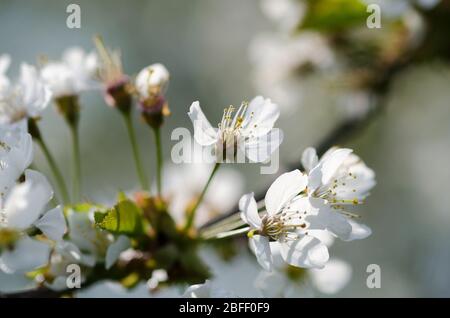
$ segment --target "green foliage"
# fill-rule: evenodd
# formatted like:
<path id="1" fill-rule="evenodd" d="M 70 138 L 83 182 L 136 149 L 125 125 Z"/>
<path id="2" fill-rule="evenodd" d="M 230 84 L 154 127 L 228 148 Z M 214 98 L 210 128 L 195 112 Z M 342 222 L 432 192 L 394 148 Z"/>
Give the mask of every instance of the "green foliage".
<path id="1" fill-rule="evenodd" d="M 135 236 L 143 233 L 142 215 L 142 211 L 135 203 L 124 196 L 120 196 L 119 201 L 114 207 L 105 211 L 96 211 L 94 215 L 96 226 L 115 234 L 123 234 Z"/>
<path id="2" fill-rule="evenodd" d="M 341 31 L 359 24 L 363 26 L 368 16 L 366 9 L 366 5 L 360 0 L 310 0 L 308 3 L 308 8 L 305 16 L 299 28 L 300 29 L 314 29 L 329 32 Z"/>

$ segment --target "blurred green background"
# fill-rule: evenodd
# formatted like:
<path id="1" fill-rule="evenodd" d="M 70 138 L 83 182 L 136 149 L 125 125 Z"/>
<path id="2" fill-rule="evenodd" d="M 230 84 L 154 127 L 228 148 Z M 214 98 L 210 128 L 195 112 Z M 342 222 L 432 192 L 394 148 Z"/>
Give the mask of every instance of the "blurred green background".
<path id="1" fill-rule="evenodd" d="M 346 146 L 352 147 L 377 174 L 378 185 L 360 212 L 363 222 L 372 227 L 373 235 L 366 240 L 348 243 L 336 242 L 331 251 L 332 255 L 348 261 L 354 267 L 351 283 L 336 296 L 381 297 L 450 296 L 450 210 L 449 182 L 450 136 L 450 89 L 450 69 L 439 61 L 415 66 L 397 78 L 385 113 L 372 125 Z M 170 133 L 174 127 L 191 127 L 187 112 L 192 101 L 198 100 L 212 123 L 220 121 L 223 107 L 250 99 L 259 93 L 252 84 L 248 50 L 249 43 L 259 32 L 271 29 L 270 22 L 261 14 L 259 1 L 217 0 L 99 1 L 76 1 L 81 7 L 81 29 L 67 29 L 66 24 L 66 7 L 73 1 L 14 1 L 0 0 L 0 53 L 9 53 L 14 60 L 10 75 L 16 74 L 21 61 L 34 63 L 41 54 L 57 60 L 65 48 L 76 45 L 89 50 L 93 49 L 92 36 L 101 33 L 108 47 L 121 49 L 126 73 L 135 74 L 144 66 L 157 62 L 165 64 L 171 73 L 171 83 L 167 94 L 172 113 L 163 129 L 165 154 L 168 160 L 171 146 Z M 133 189 L 137 183 L 125 129 L 118 113 L 108 108 L 98 92 L 83 93 L 81 130 L 84 198 L 109 203 L 117 191 Z M 334 109 L 332 98 L 323 87 L 311 84 L 296 114 L 282 115 L 277 125 L 285 131 L 285 140 L 281 148 L 281 164 L 299 160 L 303 148 L 315 144 L 335 126 L 342 115 Z M 224 288 L 232 289 L 240 296 L 258 295 L 252 285 L 259 268 L 251 256 L 244 254 L 230 264 L 219 264 L 215 269 Z M 70 175 L 71 150 L 68 131 L 52 106 L 44 114 L 42 130 L 66 176 Z M 234 167 L 246 177 L 246 191 L 262 190 L 274 177 L 260 174 L 258 165 L 242 165 Z M 147 172 L 154 173 L 154 152 L 151 132 L 143 125 L 136 125 Z M 367 289 L 366 284 L 366 266 L 373 263 L 380 264 L 382 273 L 381 289 Z M 40 152 L 36 150 L 36 167 L 50 174 Z"/>

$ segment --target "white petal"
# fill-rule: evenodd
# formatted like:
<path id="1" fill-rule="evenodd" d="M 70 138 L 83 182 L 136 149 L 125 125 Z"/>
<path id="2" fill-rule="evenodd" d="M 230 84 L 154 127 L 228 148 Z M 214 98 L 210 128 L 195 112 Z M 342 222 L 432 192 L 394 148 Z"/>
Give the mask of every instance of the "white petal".
<path id="1" fill-rule="evenodd" d="M 311 147 L 305 149 L 302 155 L 302 159 L 301 160 L 303 167 L 304 168 L 306 172 L 308 172 L 314 168 L 318 163 L 318 159 L 317 154 L 315 149 Z"/>
<path id="2" fill-rule="evenodd" d="M 36 287 L 36 282 L 28 278 L 22 273 L 7 274 L 0 270 L 0 292 L 5 293 L 12 293 L 19 292 L 32 289 Z"/>
<path id="3" fill-rule="evenodd" d="M 255 235 L 249 239 L 250 250 L 251 249 L 255 255 L 259 264 L 267 271 L 271 271 L 273 267 L 273 261 L 268 238 L 264 236 L 259 235 Z"/>
<path id="4" fill-rule="evenodd" d="M 240 215 L 242 220 L 253 228 L 259 228 L 261 225 L 261 219 L 258 213 L 257 205 L 253 193 L 251 193 L 243 195 L 239 201 L 239 210 L 241 211 Z"/>
<path id="5" fill-rule="evenodd" d="M 25 229 L 35 222 L 41 214 L 44 208 L 53 196 L 53 192 L 51 187 L 44 175 L 36 171 L 28 170 L 25 173 L 25 182 L 14 187 L 13 189 L 6 199 L 5 209 L 5 213 L 7 224 L 10 227 L 21 229 Z"/>
<path id="6" fill-rule="evenodd" d="M 194 137 L 197 142 L 198 143 L 203 146 L 208 146 L 216 143 L 217 139 L 217 129 L 213 128 L 205 116 L 201 109 L 198 101 L 194 101 L 190 107 L 188 114 L 193 124 L 194 130 Z"/>
<path id="7" fill-rule="evenodd" d="M 275 123 L 279 116 L 280 112 L 279 108 L 276 104 L 272 103 L 270 99 L 265 99 L 261 96 L 257 96 L 250 102 L 247 109 L 245 118 L 241 130 L 243 135 L 249 135 L 251 134 L 257 137 L 267 134 L 273 127 Z"/>
<path id="8" fill-rule="evenodd" d="M 211 282 L 207 279 L 204 284 L 200 284 L 192 285 L 186 289 L 186 290 L 183 295 L 184 298 L 210 298 L 211 296 L 211 291 L 212 287 L 211 286 Z"/>
<path id="9" fill-rule="evenodd" d="M 122 252 L 131 247 L 131 242 L 129 238 L 127 236 L 121 235 L 108 247 L 106 254 L 105 261 L 105 265 L 106 269 L 110 269 L 114 264 L 117 260 Z"/>
<path id="10" fill-rule="evenodd" d="M 329 258 L 328 250 L 325 244 L 324 244 L 317 239 L 313 237 L 308 235 L 296 241 L 283 242 L 281 245 L 281 253 L 284 260 L 289 264 L 293 266 L 305 268 L 321 268 L 325 265 Z"/>
<path id="11" fill-rule="evenodd" d="M 0 263 L 0 267 L 7 272 L 24 272 L 33 270 L 48 264 L 50 253 L 50 247 L 48 244 L 32 239 L 27 236 L 25 236 L 17 242 L 12 250 L 6 250 L 1 254 Z"/>
<path id="12" fill-rule="evenodd" d="M 352 228 L 349 222 L 349 218 L 337 212 L 328 205 L 327 205 L 323 199 L 313 198 L 308 198 L 311 205 L 310 214 L 306 218 L 310 224 L 309 228 L 312 230 L 323 230 L 325 229 L 337 236 L 343 240 L 348 240 L 352 231 Z"/>
<path id="13" fill-rule="evenodd" d="M 320 180 L 322 185 L 324 185 L 330 182 L 336 172 L 348 157 L 351 154 L 352 150 L 343 148 L 342 149 L 338 149 L 327 155 L 325 159 L 323 157 L 319 163 L 310 173 L 310 188 L 316 189 L 321 184 L 317 184 L 317 181 Z"/>
<path id="14" fill-rule="evenodd" d="M 316 288 L 321 292 L 327 294 L 332 294 L 336 293 L 346 286 L 350 280 L 352 274 L 352 270 L 350 265 L 343 261 L 336 259 L 331 259 L 326 265 L 323 269 L 313 269 L 310 271 L 311 279 Z"/>
<path id="15" fill-rule="evenodd" d="M 59 206 L 44 214 L 44 215 L 33 224 L 38 228 L 49 238 L 55 241 L 60 241 L 67 230 L 67 228 L 62 208 Z"/>
<path id="16" fill-rule="evenodd" d="M 264 134 L 249 141 L 244 140 L 239 142 L 239 150 L 245 153 L 245 156 L 252 162 L 258 163 L 267 161 L 275 151 L 277 151 L 279 147 L 283 140 L 283 133 L 281 129 L 273 128 L 268 134 Z"/>
<path id="17" fill-rule="evenodd" d="M 259 290 L 262 293 L 263 297 L 273 298 L 280 297 L 284 297 L 284 291 L 286 287 L 290 283 L 284 274 L 276 271 L 268 272 L 262 270 L 255 280 L 255 288 Z"/>
<path id="18" fill-rule="evenodd" d="M 272 215 L 280 211 L 281 208 L 297 195 L 305 189 L 307 184 L 308 180 L 307 176 L 302 174 L 299 170 L 294 170 L 294 171 L 282 174 L 283 175 L 279 176 L 269 188 L 265 197 L 265 204 L 268 214 Z"/>
<path id="19" fill-rule="evenodd" d="M 27 115 L 31 117 L 35 117 L 39 116 L 49 103 L 51 97 L 51 93 L 48 87 L 44 83 L 40 77 L 35 67 L 24 63 L 21 66 L 20 84 L 23 101 L 24 105 L 27 110 Z"/>
<path id="20" fill-rule="evenodd" d="M 350 235 L 348 239 L 346 240 L 350 241 L 353 240 L 364 239 L 371 235 L 372 231 L 371 230 L 368 226 L 356 222 L 351 220 L 349 220 L 352 230 Z"/>

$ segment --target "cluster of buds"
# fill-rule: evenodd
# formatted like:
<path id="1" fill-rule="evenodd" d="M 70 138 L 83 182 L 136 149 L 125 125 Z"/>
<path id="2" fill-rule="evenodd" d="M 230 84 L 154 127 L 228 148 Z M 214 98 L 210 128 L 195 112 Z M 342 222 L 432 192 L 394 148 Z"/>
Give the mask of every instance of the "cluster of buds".
<path id="1" fill-rule="evenodd" d="M 161 64 L 153 64 L 141 70 L 137 76 L 134 84 L 129 76 L 124 74 L 122 66 L 120 53 L 117 51 L 112 51 L 107 49 L 100 38 L 96 36 L 95 41 L 100 59 L 100 64 L 98 72 L 99 77 L 104 85 L 104 94 L 106 103 L 112 107 L 117 109 L 123 113 L 128 114 L 132 106 L 133 95 L 137 95 L 138 101 L 138 107 L 145 122 L 154 128 L 161 126 L 164 117 L 170 114 L 167 101 L 165 95 L 168 85 L 170 76 L 168 70 Z"/>

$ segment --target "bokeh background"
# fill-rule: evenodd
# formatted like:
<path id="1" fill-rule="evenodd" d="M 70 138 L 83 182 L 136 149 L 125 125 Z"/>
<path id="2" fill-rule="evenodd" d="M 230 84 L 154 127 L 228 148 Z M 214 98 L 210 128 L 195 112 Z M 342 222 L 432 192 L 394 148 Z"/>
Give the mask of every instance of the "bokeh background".
<path id="1" fill-rule="evenodd" d="M 360 212 L 363 222 L 371 226 L 373 233 L 368 239 L 349 243 L 336 242 L 331 251 L 333 255 L 348 261 L 353 267 L 352 281 L 336 296 L 383 297 L 450 296 L 450 199 L 448 183 L 450 179 L 449 161 L 450 157 L 450 68 L 443 62 L 432 61 L 416 65 L 396 78 L 385 112 L 372 124 L 345 145 L 353 148 L 377 174 L 378 185 Z M 191 127 L 187 112 L 192 101 L 199 100 L 205 112 L 212 122 L 219 121 L 224 107 L 263 93 L 256 90 L 251 78 L 252 66 L 249 60 L 249 44 L 256 35 L 274 27 L 260 11 L 260 1 L 220 0 L 90 1 L 76 1 L 81 7 L 81 29 L 67 29 L 66 24 L 66 7 L 72 1 L 26 0 L 0 0 L 0 53 L 9 53 L 14 60 L 10 75 L 16 74 L 21 61 L 33 63 L 42 55 L 57 59 L 67 47 L 77 45 L 89 50 L 93 49 L 92 36 L 101 33 L 108 46 L 121 49 L 125 71 L 134 75 L 144 66 L 157 62 L 165 64 L 172 74 L 168 97 L 172 113 L 163 129 L 165 157 L 169 159 L 171 146 L 170 133 L 176 127 Z M 84 196 L 88 199 L 104 202 L 112 201 L 118 190 L 135 189 L 136 179 L 125 129 L 118 113 L 108 108 L 98 91 L 83 93 L 81 130 Z M 309 145 L 314 145 L 342 119 L 342 113 L 336 110 L 334 99 L 324 87 L 311 83 L 295 113 L 282 114 L 278 124 L 285 132 L 285 140 L 281 148 L 281 164 L 287 164 L 300 159 L 301 151 Z M 244 252 L 230 263 L 223 263 L 206 251 L 205 256 L 214 267 L 218 283 L 240 296 L 257 296 L 253 282 L 259 270 L 253 256 Z M 48 107 L 42 122 L 42 130 L 66 176 L 70 175 L 71 150 L 68 131 L 53 107 Z M 245 177 L 245 192 L 262 190 L 274 177 L 260 174 L 258 166 L 242 165 L 234 167 Z M 138 137 L 147 172 L 154 172 L 152 133 L 143 125 L 137 125 Z M 367 289 L 366 284 L 366 266 L 373 263 L 380 265 L 382 273 L 381 289 Z M 43 158 L 37 149 L 35 166 L 51 175 Z"/>

